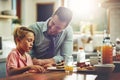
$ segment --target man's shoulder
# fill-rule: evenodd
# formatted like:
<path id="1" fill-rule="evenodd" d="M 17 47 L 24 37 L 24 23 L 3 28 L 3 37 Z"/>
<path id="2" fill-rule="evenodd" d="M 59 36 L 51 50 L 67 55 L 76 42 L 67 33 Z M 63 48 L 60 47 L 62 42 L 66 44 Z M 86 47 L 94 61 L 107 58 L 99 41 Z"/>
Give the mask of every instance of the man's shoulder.
<path id="1" fill-rule="evenodd" d="M 72 31 L 72 27 L 73 26 L 69 25 L 64 29 L 70 30 L 71 29 Z"/>
<path id="2" fill-rule="evenodd" d="M 73 31 L 72 26 L 68 25 L 65 29 L 65 32 L 70 32 L 71 33 Z"/>
<path id="3" fill-rule="evenodd" d="M 46 24 L 46 22 L 38 22 L 34 23 L 28 27 L 30 28 L 35 32 L 37 32 L 43 30 Z"/>
<path id="4" fill-rule="evenodd" d="M 45 23 L 46 22 L 37 22 L 32 24 L 28 27 L 33 28 L 38 28 L 42 27 Z"/>

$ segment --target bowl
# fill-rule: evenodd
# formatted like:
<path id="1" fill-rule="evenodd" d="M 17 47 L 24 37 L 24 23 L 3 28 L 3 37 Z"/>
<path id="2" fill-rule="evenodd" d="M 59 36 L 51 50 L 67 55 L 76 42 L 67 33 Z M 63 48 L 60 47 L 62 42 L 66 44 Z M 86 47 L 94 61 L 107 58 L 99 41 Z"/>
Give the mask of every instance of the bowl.
<path id="1" fill-rule="evenodd" d="M 96 64 L 98 65 L 94 65 L 95 69 L 96 72 L 99 73 L 112 73 L 115 67 L 115 65 L 113 64 Z"/>
<path id="2" fill-rule="evenodd" d="M 15 15 L 15 11 L 13 10 L 4 10 L 0 12 L 2 13 L 0 14 L 5 15 L 9 15 L 14 16 Z"/>

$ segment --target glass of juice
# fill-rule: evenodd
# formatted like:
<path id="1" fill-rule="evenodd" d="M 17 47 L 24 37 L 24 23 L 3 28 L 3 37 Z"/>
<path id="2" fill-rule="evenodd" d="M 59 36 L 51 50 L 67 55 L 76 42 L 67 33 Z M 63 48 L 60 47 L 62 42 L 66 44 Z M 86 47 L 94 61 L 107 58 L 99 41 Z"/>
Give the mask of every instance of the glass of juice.
<path id="1" fill-rule="evenodd" d="M 68 56 L 66 57 L 65 58 L 65 68 L 64 66 L 65 72 L 69 72 L 67 73 L 72 72 L 73 72 L 73 56 Z"/>

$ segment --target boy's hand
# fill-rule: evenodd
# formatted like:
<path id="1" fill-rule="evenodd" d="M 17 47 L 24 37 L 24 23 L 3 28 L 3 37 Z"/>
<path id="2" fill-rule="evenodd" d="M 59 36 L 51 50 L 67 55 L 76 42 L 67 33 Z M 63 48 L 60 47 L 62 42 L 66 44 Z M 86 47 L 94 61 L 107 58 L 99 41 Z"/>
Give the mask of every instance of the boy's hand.
<path id="1" fill-rule="evenodd" d="M 28 71 L 33 72 L 45 72 L 46 71 L 45 68 L 39 65 L 32 65 L 34 66 L 30 66 L 30 70 Z"/>

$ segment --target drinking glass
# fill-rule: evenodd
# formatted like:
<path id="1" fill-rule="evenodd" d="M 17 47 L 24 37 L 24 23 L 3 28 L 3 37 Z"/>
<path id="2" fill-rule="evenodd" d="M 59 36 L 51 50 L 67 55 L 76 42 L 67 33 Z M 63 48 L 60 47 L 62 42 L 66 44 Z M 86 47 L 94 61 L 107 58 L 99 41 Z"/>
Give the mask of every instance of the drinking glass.
<path id="1" fill-rule="evenodd" d="M 66 56 L 65 59 L 65 72 L 73 72 L 73 56 Z"/>

